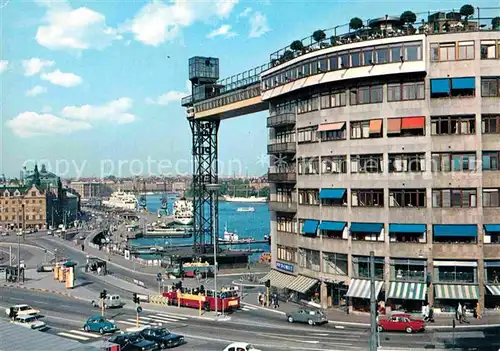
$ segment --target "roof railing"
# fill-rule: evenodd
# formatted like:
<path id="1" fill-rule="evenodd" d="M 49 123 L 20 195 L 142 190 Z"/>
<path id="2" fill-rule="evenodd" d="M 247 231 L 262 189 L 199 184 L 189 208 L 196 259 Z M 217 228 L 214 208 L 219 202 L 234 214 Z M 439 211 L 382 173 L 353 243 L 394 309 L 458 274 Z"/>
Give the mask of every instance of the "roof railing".
<path id="1" fill-rule="evenodd" d="M 316 42 L 312 34 L 300 40 L 302 47 L 300 50 L 292 50 L 291 44 L 271 54 L 270 59 L 271 66 L 274 67 L 301 55 L 324 48 L 373 39 L 377 39 L 386 37 L 403 36 L 418 34 L 431 34 L 457 32 L 484 31 L 500 30 L 499 18 L 500 14 L 500 7 L 485 7 L 481 8 L 477 7 L 476 10 L 477 17 L 464 18 L 457 9 L 432 11 L 416 13 L 417 21 L 412 24 L 404 24 L 401 19 L 397 29 L 380 30 L 382 29 L 370 27 L 374 19 L 364 21 L 362 28 L 355 30 L 351 30 L 349 23 L 323 30 L 325 38 Z M 385 15 L 379 19 L 382 24 L 385 18 L 387 29 L 387 21 L 394 22 L 394 17 Z M 341 29 L 347 27 L 347 32 L 339 33 Z M 426 20 L 423 16 L 427 16 L 427 19 L 432 18 L 432 21 Z M 483 15 L 486 10 L 488 12 L 488 16 Z M 421 18 L 420 22 L 417 18 Z"/>

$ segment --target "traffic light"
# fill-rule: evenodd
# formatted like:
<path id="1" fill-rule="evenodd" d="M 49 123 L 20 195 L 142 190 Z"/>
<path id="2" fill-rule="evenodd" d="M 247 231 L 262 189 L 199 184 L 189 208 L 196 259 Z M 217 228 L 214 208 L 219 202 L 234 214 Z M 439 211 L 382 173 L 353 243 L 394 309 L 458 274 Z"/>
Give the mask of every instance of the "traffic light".
<path id="1" fill-rule="evenodd" d="M 100 294 L 100 298 L 103 299 L 105 299 L 107 296 L 107 291 L 104 289 Z"/>
<path id="2" fill-rule="evenodd" d="M 138 296 L 137 297 L 137 293 L 133 293 L 133 302 L 137 304 L 141 303 L 140 302 L 140 300 Z"/>
<path id="3" fill-rule="evenodd" d="M 268 280 L 266 280 L 265 285 L 268 289 L 269 288 L 271 287 L 271 282 L 268 278 Z"/>

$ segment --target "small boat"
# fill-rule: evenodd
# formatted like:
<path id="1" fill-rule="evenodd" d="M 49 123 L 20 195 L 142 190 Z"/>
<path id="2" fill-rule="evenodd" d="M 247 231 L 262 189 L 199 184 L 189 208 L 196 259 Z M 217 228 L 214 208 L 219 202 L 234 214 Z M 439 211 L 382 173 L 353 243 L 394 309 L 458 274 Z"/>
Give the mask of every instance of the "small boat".
<path id="1" fill-rule="evenodd" d="M 237 207 L 237 212 L 254 212 L 255 210 L 255 208 L 253 207 L 239 207 L 238 209 Z"/>

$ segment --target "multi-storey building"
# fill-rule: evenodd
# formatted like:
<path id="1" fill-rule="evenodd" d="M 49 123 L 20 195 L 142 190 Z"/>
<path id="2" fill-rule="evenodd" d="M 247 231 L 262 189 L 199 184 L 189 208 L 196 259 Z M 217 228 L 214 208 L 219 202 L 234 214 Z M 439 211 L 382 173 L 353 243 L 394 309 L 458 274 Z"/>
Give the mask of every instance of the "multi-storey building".
<path id="1" fill-rule="evenodd" d="M 95 198 L 100 198 L 103 193 L 103 184 L 99 182 L 90 182 L 76 181 L 72 181 L 71 186 L 80 196 L 81 200 L 87 200 Z"/>
<path id="2" fill-rule="evenodd" d="M 262 74 L 262 99 L 270 104 L 268 152 L 275 161 L 268 174 L 272 183 L 270 209 L 272 213 L 272 264 L 274 269 L 267 277 L 275 287 L 287 288 L 303 295 L 319 295 L 323 306 L 336 305 L 345 295 L 353 308 L 363 309 L 369 306 L 369 252 L 375 251 L 376 297 L 395 308 L 418 310 L 425 300 L 444 311 L 454 307 L 461 301 L 473 307 L 478 302 L 485 307 L 499 306 L 500 285 L 497 273 L 500 269 L 500 83 L 500 37 L 498 31 L 479 31 L 477 24 L 469 23 L 468 31 L 427 33 L 347 41 L 294 55 L 283 62 L 275 61 L 274 66 Z M 392 21 L 394 31 L 399 21 L 386 17 L 368 24 L 373 29 Z"/>
<path id="3" fill-rule="evenodd" d="M 27 187 L 6 187 L 0 188 L 0 227 L 7 230 L 18 229 L 23 228 L 23 221 L 26 229 L 45 229 L 46 225 L 47 206 L 46 201 L 46 194 L 36 186 L 32 185 Z"/>

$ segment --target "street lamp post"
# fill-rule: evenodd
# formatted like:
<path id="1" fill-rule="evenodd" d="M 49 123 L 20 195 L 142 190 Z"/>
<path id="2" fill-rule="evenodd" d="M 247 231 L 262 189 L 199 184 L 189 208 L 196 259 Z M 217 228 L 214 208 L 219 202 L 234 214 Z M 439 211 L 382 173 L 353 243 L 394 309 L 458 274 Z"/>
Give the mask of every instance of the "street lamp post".
<path id="1" fill-rule="evenodd" d="M 218 270 L 217 261 L 218 238 L 218 234 L 216 231 L 216 225 L 215 202 L 217 201 L 218 191 L 220 188 L 220 184 L 209 184 L 205 186 L 210 193 L 211 193 L 212 197 L 212 222 L 211 220 L 212 228 L 213 241 L 214 253 L 214 296 L 216 316 L 218 315 L 218 308 L 217 287 L 217 268 Z"/>

